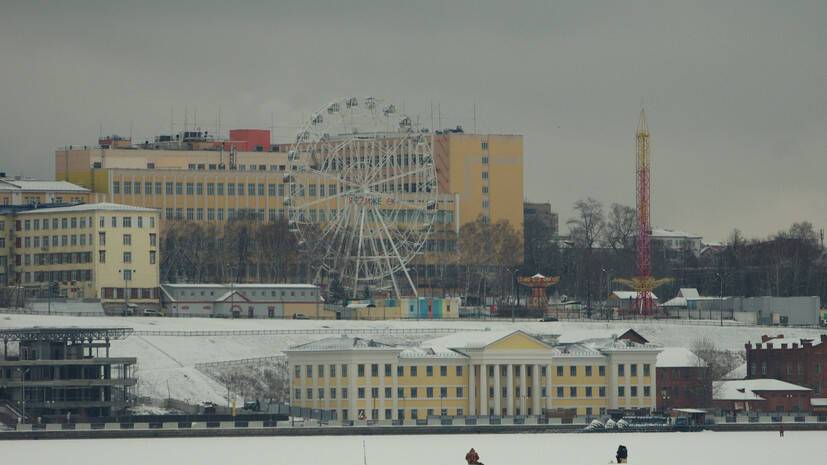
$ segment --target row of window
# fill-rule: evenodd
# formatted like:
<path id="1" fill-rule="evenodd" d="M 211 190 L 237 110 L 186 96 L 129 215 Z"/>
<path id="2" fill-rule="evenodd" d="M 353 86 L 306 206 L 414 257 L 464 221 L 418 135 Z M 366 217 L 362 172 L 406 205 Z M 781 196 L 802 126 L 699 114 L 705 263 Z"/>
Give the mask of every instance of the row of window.
<path id="1" fill-rule="evenodd" d="M 139 288 L 129 287 L 129 299 L 157 299 L 159 296 L 158 288 Z M 119 287 L 115 288 L 109 287 L 104 287 L 102 290 L 103 298 L 108 299 L 124 299 L 124 287 Z"/>
<path id="2" fill-rule="evenodd" d="M 594 373 L 594 366 L 584 366 L 570 365 L 568 369 L 568 376 L 578 376 L 578 368 L 583 368 L 585 377 L 591 377 Z M 379 377 L 379 364 L 371 364 L 370 368 L 372 377 Z M 357 377 L 364 377 L 366 364 L 357 364 Z M 638 376 L 638 364 L 629 364 L 630 376 Z M 413 377 L 418 376 L 418 366 L 408 366 L 408 374 Z M 384 364 L 384 376 L 392 376 L 392 364 Z M 651 364 L 643 364 L 643 376 L 651 376 Z M 560 377 L 565 376 L 566 370 L 564 366 L 556 366 L 556 375 Z M 309 378 L 313 376 L 313 365 L 305 365 L 305 375 Z M 430 365 L 425 367 L 425 376 L 434 376 L 434 366 Z M 625 376 L 626 370 L 625 364 L 618 364 L 618 376 Z M 324 365 L 320 363 L 317 367 L 317 377 L 324 377 Z M 438 366 L 440 376 L 447 376 L 448 366 Z M 336 365 L 329 365 L 329 377 L 336 377 Z M 404 376 L 406 367 L 399 365 L 396 370 L 398 376 Z M 606 367 L 600 364 L 597 371 L 600 377 L 605 376 Z M 464 366 L 454 366 L 456 376 L 462 376 Z M 296 365 L 294 369 L 296 378 L 301 378 L 301 365 Z M 507 376 L 507 365 L 500 365 L 500 376 Z M 520 376 L 521 365 L 513 365 L 514 376 Z M 533 376 L 533 366 L 527 365 L 525 374 L 529 377 Z M 495 366 L 488 366 L 488 377 L 494 377 Z M 342 376 L 347 377 L 347 365 L 341 365 Z M 546 366 L 540 366 L 540 376 L 546 376 Z"/>
<path id="3" fill-rule="evenodd" d="M 88 269 L 76 269 L 74 270 L 46 271 L 27 272 L 22 273 L 24 283 L 39 283 L 58 282 L 81 281 L 92 281 L 92 270 Z"/>
<path id="4" fill-rule="evenodd" d="M 64 217 L 62 218 L 40 218 L 20 220 L 16 220 L 16 231 L 72 229 L 85 229 L 93 226 L 93 221 L 92 217 Z M 121 217 L 120 224 L 125 228 L 132 227 L 134 217 L 128 216 Z M 139 229 L 144 227 L 144 216 L 137 216 L 135 224 Z M 112 227 L 118 227 L 119 221 L 117 216 L 111 216 L 109 223 Z M 106 217 L 100 215 L 99 220 L 99 227 L 106 227 Z M 149 215 L 148 222 L 150 228 L 155 228 L 155 218 Z"/>
<path id="5" fill-rule="evenodd" d="M 798 361 L 794 367 L 791 362 L 787 362 L 785 367 L 787 376 L 792 376 L 794 373 L 794 368 L 796 375 L 803 376 L 805 372 L 805 363 Z M 761 371 L 761 375 L 767 375 L 767 361 L 762 361 L 760 367 Z M 758 363 L 753 362 L 750 367 L 751 375 L 757 375 L 758 367 Z M 814 363 L 813 369 L 816 374 L 821 374 L 821 363 Z"/>
<path id="6" fill-rule="evenodd" d="M 369 369 L 371 378 L 380 376 L 380 364 L 357 364 L 357 377 L 366 377 L 366 369 Z M 333 364 L 328 365 L 320 364 L 315 366 L 317 377 L 322 378 L 325 376 L 325 367 L 329 368 L 327 372 L 329 377 L 337 377 L 337 365 Z M 383 374 L 386 378 L 392 376 L 393 368 L 391 364 L 383 364 L 382 369 Z M 307 378 L 313 378 L 314 365 L 304 365 L 304 373 Z M 459 365 L 453 367 L 452 373 L 456 376 L 463 376 L 464 367 Z M 429 365 L 425 367 L 425 375 L 430 377 L 435 375 L 435 366 Z M 302 374 L 302 365 L 294 365 L 294 378 L 301 378 Z M 437 367 L 439 371 L 439 376 L 448 376 L 449 368 L 447 365 Z M 408 371 L 409 375 L 413 377 L 418 376 L 418 366 L 409 366 Z M 348 377 L 348 365 L 343 363 L 340 367 L 341 377 Z M 406 367 L 399 364 L 396 368 L 397 376 L 404 376 Z"/>
<path id="7" fill-rule="evenodd" d="M 17 248 L 46 248 L 50 247 L 84 246 L 92 244 L 92 234 L 72 234 L 70 235 L 53 235 L 17 237 L 15 240 Z"/>
<path id="8" fill-rule="evenodd" d="M 309 400 L 313 400 L 315 392 L 316 399 L 324 400 L 326 392 L 329 393 L 329 399 L 334 400 L 338 398 L 345 400 L 348 399 L 348 388 L 306 388 L 304 391 L 304 399 Z M 449 398 L 449 387 L 426 387 L 423 398 L 432 399 L 436 398 L 447 399 L 463 399 L 465 392 L 463 387 L 456 387 L 452 389 L 454 396 Z M 396 388 L 396 399 L 419 399 L 420 389 L 416 387 L 408 388 L 407 396 L 404 388 Z M 360 387 L 357 390 L 357 399 L 366 399 L 367 391 L 368 388 Z M 380 388 L 375 387 L 370 389 L 370 394 L 371 398 L 375 399 L 379 398 Z M 383 389 L 384 398 L 391 399 L 393 394 L 393 388 L 387 387 Z M 294 400 L 302 400 L 302 389 L 296 388 L 294 391 Z"/>
<path id="9" fill-rule="evenodd" d="M 133 253 L 130 251 L 126 251 L 122 253 L 122 262 L 126 264 L 127 263 L 132 263 L 133 259 Z M 148 251 L 149 257 L 149 264 L 156 264 L 157 258 L 157 252 L 153 250 Z M 105 250 L 100 250 L 98 253 L 99 259 L 99 263 L 106 263 L 106 258 L 107 254 Z"/>

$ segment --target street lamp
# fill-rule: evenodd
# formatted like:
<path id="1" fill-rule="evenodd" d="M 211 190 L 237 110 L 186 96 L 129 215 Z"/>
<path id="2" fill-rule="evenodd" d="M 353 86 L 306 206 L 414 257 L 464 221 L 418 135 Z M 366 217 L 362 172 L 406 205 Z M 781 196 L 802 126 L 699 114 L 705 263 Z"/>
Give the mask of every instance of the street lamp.
<path id="1" fill-rule="evenodd" d="M 128 303 L 129 293 L 128 282 L 132 279 L 132 275 L 137 271 L 130 269 L 123 269 L 117 271 L 123 276 L 124 282 L 124 316 L 127 316 L 129 313 L 129 301 Z"/>
<path id="2" fill-rule="evenodd" d="M 720 318 L 720 323 L 723 327 L 723 296 L 724 276 L 720 273 L 714 273 L 719 278 L 720 282 L 719 303 L 718 303 Z"/>
<path id="3" fill-rule="evenodd" d="M 515 275 L 519 272 L 519 268 L 510 269 L 509 267 L 505 269 L 510 273 L 511 281 L 510 285 L 511 287 L 509 299 L 513 298 L 514 294 L 514 289 Z M 515 308 L 518 302 L 512 302 L 511 307 L 511 315 L 512 323 L 516 322 L 515 321 Z"/>
<path id="4" fill-rule="evenodd" d="M 603 302 L 603 306 L 605 315 L 607 320 L 609 320 L 609 312 L 607 308 L 608 299 L 612 292 L 611 287 L 611 282 L 610 275 L 612 270 L 610 269 L 602 268 L 602 272 L 606 275 L 607 293 L 606 297 Z"/>
<path id="5" fill-rule="evenodd" d="M 25 383 L 25 375 L 30 373 L 31 368 L 17 368 L 18 373 L 20 374 L 21 384 L 21 409 L 22 417 L 25 421 L 26 415 L 26 406 Z"/>

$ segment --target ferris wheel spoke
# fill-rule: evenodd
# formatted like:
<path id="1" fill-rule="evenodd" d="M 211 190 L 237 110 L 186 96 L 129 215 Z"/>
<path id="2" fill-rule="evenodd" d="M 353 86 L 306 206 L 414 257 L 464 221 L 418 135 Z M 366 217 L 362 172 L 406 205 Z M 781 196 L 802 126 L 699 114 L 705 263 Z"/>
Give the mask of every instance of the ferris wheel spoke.
<path id="1" fill-rule="evenodd" d="M 405 262 L 399 253 L 396 243 L 393 238 L 389 231 L 384 219 L 374 206 L 373 208 L 379 219 L 382 227 L 389 241 L 389 243 L 411 287 L 414 293 L 415 297 L 419 297 L 416 288 L 416 287 L 411 279 Z"/>
<path id="2" fill-rule="evenodd" d="M 359 275 L 360 261 L 362 253 L 362 249 L 364 234 L 364 229 L 366 209 L 363 206 L 360 210 L 359 230 L 359 234 L 355 267 L 354 280 L 354 288 L 358 287 L 357 286 L 357 282 Z"/>
<path id="3" fill-rule="evenodd" d="M 358 184 L 351 181 L 347 179 L 342 178 L 320 170 L 310 168 L 306 170 L 306 173 L 338 182 L 338 183 L 347 184 L 354 187 L 358 185 Z"/>
<path id="4" fill-rule="evenodd" d="M 368 183 L 367 186 L 371 187 L 407 177 L 412 176 L 416 174 L 432 170 L 432 165 L 427 165 L 416 169 L 409 171 L 397 174 L 392 176 Z"/>
<path id="5" fill-rule="evenodd" d="M 345 191 L 343 190 L 332 196 L 321 197 L 315 200 L 305 203 L 300 204 L 295 206 L 296 209 L 305 209 L 322 203 L 331 201 L 345 196 L 354 191 Z"/>

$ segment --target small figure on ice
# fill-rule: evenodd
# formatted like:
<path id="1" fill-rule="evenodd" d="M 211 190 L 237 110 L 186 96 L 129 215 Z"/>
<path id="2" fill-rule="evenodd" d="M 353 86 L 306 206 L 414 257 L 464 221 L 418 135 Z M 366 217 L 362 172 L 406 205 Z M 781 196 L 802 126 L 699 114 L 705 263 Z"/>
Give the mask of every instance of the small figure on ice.
<path id="1" fill-rule="evenodd" d="M 616 463 L 620 464 L 624 464 L 627 463 L 628 453 L 627 448 L 623 445 L 619 445 L 619 446 L 616 453 Z"/>
<path id="2" fill-rule="evenodd" d="M 780 437 L 784 437 L 784 429 L 783 424 L 781 424 L 779 429 L 779 433 Z"/>
<path id="3" fill-rule="evenodd" d="M 483 465 L 479 460 L 479 455 L 475 450 L 474 448 L 471 448 L 469 452 L 466 454 L 465 459 L 468 465 Z"/>

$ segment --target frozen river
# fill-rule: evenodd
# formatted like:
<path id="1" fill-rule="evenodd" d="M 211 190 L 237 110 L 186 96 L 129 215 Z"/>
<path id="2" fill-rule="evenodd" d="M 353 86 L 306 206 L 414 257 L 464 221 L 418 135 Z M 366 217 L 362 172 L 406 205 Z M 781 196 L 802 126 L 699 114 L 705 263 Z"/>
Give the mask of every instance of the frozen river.
<path id="1" fill-rule="evenodd" d="M 781 439 L 777 432 L 723 433 L 593 434 L 458 435 L 423 435 L 399 436 L 199 438 L 67 440 L 0 441 L 0 463 L 35 465 L 74 463 L 89 465 L 245 465 L 249 464 L 296 465 L 363 465 L 362 441 L 366 444 L 367 465 L 463 465 L 466 451 L 475 446 L 486 465 L 592 465 L 609 463 L 621 442 L 629 448 L 630 465 L 776 465 L 788 463 L 808 464 L 825 463 L 825 432 L 789 432 Z"/>

